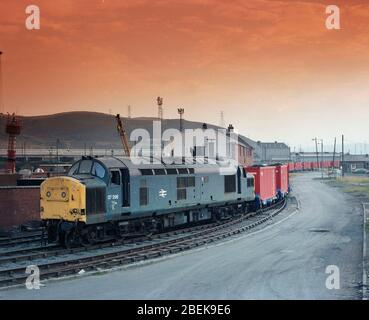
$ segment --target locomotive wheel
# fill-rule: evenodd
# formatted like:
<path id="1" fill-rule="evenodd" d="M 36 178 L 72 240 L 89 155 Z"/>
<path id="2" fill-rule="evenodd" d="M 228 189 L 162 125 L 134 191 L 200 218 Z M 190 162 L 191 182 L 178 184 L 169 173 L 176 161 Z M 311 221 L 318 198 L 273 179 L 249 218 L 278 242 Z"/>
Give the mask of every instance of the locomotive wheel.
<path id="1" fill-rule="evenodd" d="M 97 243 L 98 239 L 97 235 L 96 230 L 91 229 L 87 231 L 86 239 L 88 243 L 88 244 L 92 245 Z"/>
<path id="2" fill-rule="evenodd" d="M 86 247 L 90 245 L 91 245 L 90 239 L 89 238 L 89 234 L 88 230 L 82 230 L 81 237 L 81 242 L 82 246 Z"/>
<path id="3" fill-rule="evenodd" d="M 81 242 L 78 236 L 75 231 L 71 230 L 73 231 L 69 231 L 64 234 L 64 244 L 66 248 L 70 248 L 74 246 L 79 245 Z"/>

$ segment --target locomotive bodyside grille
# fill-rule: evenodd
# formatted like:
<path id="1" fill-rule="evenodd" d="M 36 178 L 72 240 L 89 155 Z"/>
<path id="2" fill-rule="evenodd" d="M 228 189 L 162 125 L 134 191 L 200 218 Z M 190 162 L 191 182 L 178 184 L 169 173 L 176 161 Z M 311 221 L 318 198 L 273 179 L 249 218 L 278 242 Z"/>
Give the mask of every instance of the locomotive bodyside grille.
<path id="1" fill-rule="evenodd" d="M 94 214 L 105 213 L 106 209 L 106 191 L 104 187 L 87 187 L 86 192 L 86 206 L 87 214 Z"/>

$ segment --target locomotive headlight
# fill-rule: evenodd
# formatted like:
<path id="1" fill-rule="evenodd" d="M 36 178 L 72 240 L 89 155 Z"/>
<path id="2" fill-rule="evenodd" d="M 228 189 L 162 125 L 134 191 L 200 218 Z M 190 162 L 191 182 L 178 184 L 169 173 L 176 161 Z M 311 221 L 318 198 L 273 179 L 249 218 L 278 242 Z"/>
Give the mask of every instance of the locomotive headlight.
<path id="1" fill-rule="evenodd" d="M 49 190 L 46 194 L 46 195 L 49 199 L 51 196 L 51 192 Z"/>
<path id="2" fill-rule="evenodd" d="M 62 192 L 61 195 L 62 198 L 66 198 L 66 192 Z"/>

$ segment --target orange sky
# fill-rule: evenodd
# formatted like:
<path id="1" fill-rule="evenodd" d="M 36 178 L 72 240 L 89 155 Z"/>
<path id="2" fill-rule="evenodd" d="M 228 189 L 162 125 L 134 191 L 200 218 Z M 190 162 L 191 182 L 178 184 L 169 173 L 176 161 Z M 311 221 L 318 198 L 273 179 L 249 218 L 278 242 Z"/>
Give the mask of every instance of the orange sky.
<path id="1" fill-rule="evenodd" d="M 369 2 L 365 0 L 304 1 L 286 0 L 92 0 L 61 0 L 23 1 L 0 0 L 0 50 L 4 51 L 3 64 L 4 99 L 6 111 L 16 111 L 26 115 L 51 113 L 75 110 L 88 110 L 126 114 L 127 105 L 131 103 L 133 116 L 153 116 L 157 114 L 155 100 L 158 95 L 164 96 L 164 116 L 174 118 L 178 107 L 184 107 L 186 119 L 219 123 L 220 110 L 224 110 L 226 123 L 232 123 L 241 132 L 257 140 L 283 140 L 295 146 L 312 144 L 311 138 L 316 136 L 331 140 L 342 133 L 357 141 L 364 141 L 368 125 L 369 107 Z M 39 5 L 41 12 L 41 30 L 28 31 L 25 27 L 25 7 L 30 4 Z M 326 30 L 325 25 L 327 4 L 337 4 L 341 10 L 341 30 Z"/>

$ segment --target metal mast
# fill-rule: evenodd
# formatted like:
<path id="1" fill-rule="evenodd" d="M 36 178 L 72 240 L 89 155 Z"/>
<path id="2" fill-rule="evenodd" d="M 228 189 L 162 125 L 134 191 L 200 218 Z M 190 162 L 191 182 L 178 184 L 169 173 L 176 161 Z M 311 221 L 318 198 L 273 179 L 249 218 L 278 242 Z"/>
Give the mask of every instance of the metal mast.
<path id="1" fill-rule="evenodd" d="M 127 136 L 126 131 L 121 120 L 120 115 L 121 114 L 117 114 L 116 116 L 117 124 L 117 130 L 121 138 L 121 140 L 125 156 L 130 156 L 130 147 Z"/>
<path id="2" fill-rule="evenodd" d="M 129 120 L 131 117 L 131 105 L 128 105 L 128 106 L 127 114 L 128 112 L 127 116 Z"/>
<path id="3" fill-rule="evenodd" d="M 184 131 L 183 130 L 183 120 L 184 108 L 178 108 L 178 113 L 180 117 L 180 121 L 179 126 L 180 124 L 179 128 L 180 126 L 180 132 Z"/>
<path id="4" fill-rule="evenodd" d="M 158 111 L 158 119 L 161 120 L 163 119 L 163 98 L 161 97 L 157 97 Z"/>
<path id="5" fill-rule="evenodd" d="M 315 141 L 316 153 L 317 163 L 316 161 L 317 165 L 317 170 L 319 170 L 319 160 L 318 151 L 318 147 L 317 138 L 315 138 L 311 140 Z"/>
<path id="6" fill-rule="evenodd" d="M 334 147 L 333 158 L 332 169 L 336 168 L 335 167 L 335 160 L 336 146 L 336 138 L 335 136 L 334 143 Z"/>
<path id="7" fill-rule="evenodd" d="M 14 113 L 12 115 L 8 115 L 7 120 L 5 132 L 8 136 L 8 145 L 7 156 L 6 169 L 11 173 L 15 173 L 16 169 L 16 137 L 20 134 L 21 130 L 21 126 L 19 121 L 16 117 Z"/>

